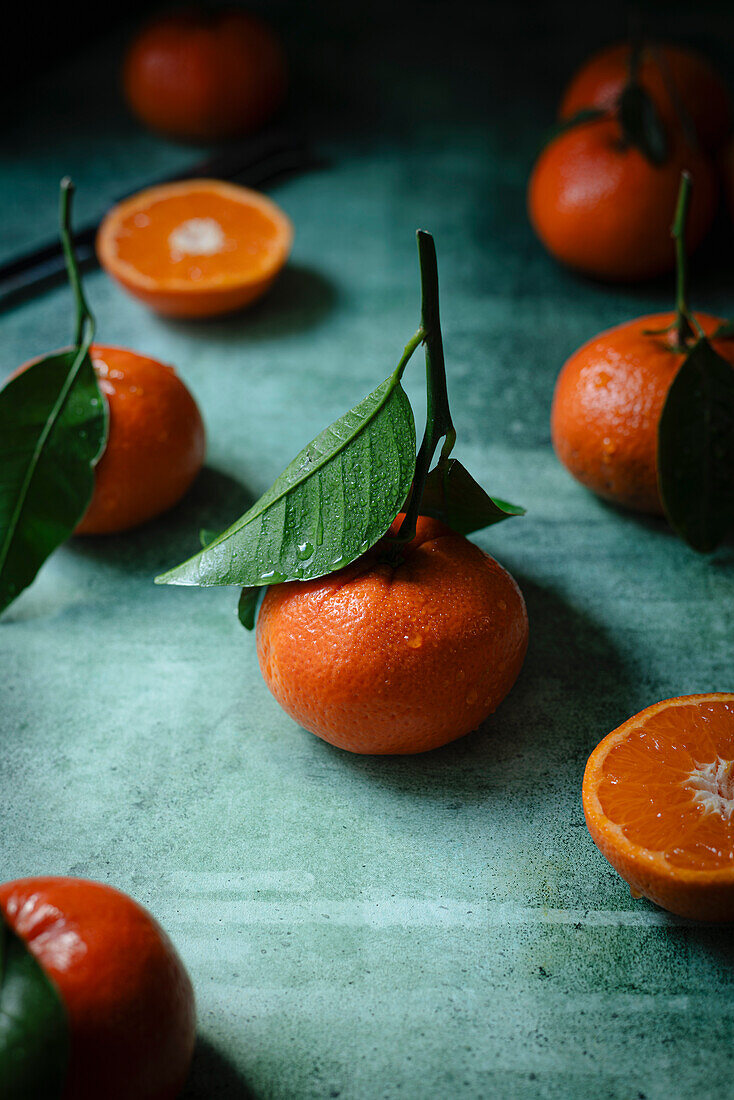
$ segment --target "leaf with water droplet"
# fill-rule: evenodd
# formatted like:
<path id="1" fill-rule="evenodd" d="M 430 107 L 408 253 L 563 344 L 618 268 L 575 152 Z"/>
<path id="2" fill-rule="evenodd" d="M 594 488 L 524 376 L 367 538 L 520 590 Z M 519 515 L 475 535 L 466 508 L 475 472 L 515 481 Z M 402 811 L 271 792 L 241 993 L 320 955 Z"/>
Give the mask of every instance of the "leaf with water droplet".
<path id="1" fill-rule="evenodd" d="M 720 356 L 705 337 L 701 337 L 687 355 L 668 392 L 659 423 L 657 456 L 659 491 L 666 515 L 673 529 L 694 549 L 701 552 L 712 551 L 734 528 L 734 367 Z"/>
<path id="2" fill-rule="evenodd" d="M 459 533 L 465 535 L 513 517 L 525 515 L 525 509 L 490 497 L 458 460 L 450 459 L 443 464 L 437 465 L 427 476 L 421 504 L 421 512 L 439 519 Z"/>
<path id="3" fill-rule="evenodd" d="M 409 492 L 415 467 L 415 426 L 412 412 L 397 371 L 351 410 L 328 427 L 300 453 L 252 508 L 194 557 L 156 579 L 157 583 L 210 586 L 217 585 L 259 586 L 290 579 L 310 579 L 333 572 L 335 557 L 345 566 L 386 533 Z M 379 452 L 383 465 L 379 469 L 374 459 Z"/>

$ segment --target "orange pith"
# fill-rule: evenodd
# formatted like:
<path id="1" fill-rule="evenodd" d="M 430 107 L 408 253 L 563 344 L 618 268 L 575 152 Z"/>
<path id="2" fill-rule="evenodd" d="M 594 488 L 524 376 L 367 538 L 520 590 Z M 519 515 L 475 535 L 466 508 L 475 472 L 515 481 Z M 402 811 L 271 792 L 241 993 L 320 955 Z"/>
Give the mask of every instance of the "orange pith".
<path id="1" fill-rule="evenodd" d="M 204 316 L 231 311 L 263 294 L 286 261 L 292 241 L 292 225 L 279 208 L 263 195 L 242 187 L 211 180 L 195 180 L 146 189 L 112 209 L 104 219 L 98 235 L 97 248 L 101 264 L 123 286 L 159 312 L 181 316 Z"/>
<path id="2" fill-rule="evenodd" d="M 703 919 L 734 920 L 734 694 L 717 693 L 669 699 L 641 712 L 606 737 L 589 757 L 583 784 L 584 809 L 589 830 L 603 854 L 636 891 L 679 915 Z"/>

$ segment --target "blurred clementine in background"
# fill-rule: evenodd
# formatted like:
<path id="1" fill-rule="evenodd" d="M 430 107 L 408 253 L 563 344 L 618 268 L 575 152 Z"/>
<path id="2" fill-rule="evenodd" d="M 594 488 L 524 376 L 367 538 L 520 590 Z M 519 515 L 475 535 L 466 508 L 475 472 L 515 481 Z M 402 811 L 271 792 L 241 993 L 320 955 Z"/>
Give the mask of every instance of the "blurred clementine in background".
<path id="1" fill-rule="evenodd" d="M 528 620 L 522 593 L 509 573 L 478 547 L 433 518 L 419 517 L 414 540 L 398 547 L 384 540 L 343 570 L 313 581 L 276 584 L 267 589 L 257 622 L 257 648 L 262 675 L 277 701 L 299 724 L 337 747 L 364 754 L 409 754 L 435 749 L 475 729 L 504 699 L 520 672 L 528 643 Z M 403 517 L 398 515 L 389 534 L 396 535 Z"/>
<path id="2" fill-rule="evenodd" d="M 158 313 L 179 317 L 205 317 L 235 311 L 264 294 L 288 259 L 294 232 L 288 218 L 271 200 L 253 190 L 217 180 L 188 180 L 145 189 L 111 209 L 102 222 L 97 237 L 97 252 L 101 264 L 123 287 Z"/>
<path id="3" fill-rule="evenodd" d="M 213 141 L 246 133 L 264 124 L 282 104 L 286 90 L 286 65 L 283 50 L 276 36 L 262 21 L 240 9 L 187 9 L 158 18 L 139 33 L 130 46 L 124 61 L 123 76 L 125 95 L 132 110 L 146 125 L 167 135 L 184 140 Z"/>
<path id="4" fill-rule="evenodd" d="M 695 51 L 677 45 L 646 43 L 641 48 L 637 77 L 640 83 L 651 96 L 663 120 L 672 131 L 679 130 L 689 121 L 702 148 L 712 153 L 721 146 L 731 130 L 732 118 L 731 99 L 722 79 L 707 59 Z M 584 109 L 592 107 L 613 108 L 629 78 L 631 45 L 620 43 L 601 50 L 586 61 L 571 80 L 563 96 L 560 109 L 560 118 L 567 119 Z"/>

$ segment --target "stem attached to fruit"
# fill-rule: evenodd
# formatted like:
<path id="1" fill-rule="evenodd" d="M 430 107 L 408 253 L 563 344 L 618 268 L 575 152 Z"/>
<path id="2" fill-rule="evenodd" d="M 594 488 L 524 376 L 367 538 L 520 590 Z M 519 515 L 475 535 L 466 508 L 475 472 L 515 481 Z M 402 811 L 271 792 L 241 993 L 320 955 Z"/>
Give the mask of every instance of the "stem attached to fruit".
<path id="1" fill-rule="evenodd" d="M 690 173 L 684 170 L 681 175 L 681 182 L 671 234 L 675 242 L 676 256 L 676 317 L 675 328 L 677 336 L 677 350 L 685 353 L 688 349 L 688 343 L 695 335 L 687 304 L 688 288 L 687 256 L 686 252 L 685 233 L 688 215 L 692 182 Z"/>
<path id="2" fill-rule="evenodd" d="M 94 320 L 84 294 L 76 258 L 73 247 L 71 227 L 71 214 L 72 200 L 75 188 L 70 177 L 63 177 L 60 186 L 60 202 L 59 211 L 61 240 L 68 277 L 74 295 L 76 310 L 76 319 L 74 341 L 74 348 L 79 349 L 84 342 L 88 347 L 92 340 L 94 332 Z"/>
<path id="3" fill-rule="evenodd" d="M 419 329 L 425 348 L 427 391 L 427 410 L 425 433 L 417 456 L 413 486 L 405 516 L 396 538 L 397 542 L 408 542 L 415 536 L 416 524 L 426 479 L 438 444 L 443 437 L 444 442 L 439 460 L 439 466 L 445 465 L 456 441 L 456 432 L 450 415 L 440 321 L 437 259 L 433 237 L 425 231 L 419 229 L 417 236 L 421 281 L 421 325 Z"/>

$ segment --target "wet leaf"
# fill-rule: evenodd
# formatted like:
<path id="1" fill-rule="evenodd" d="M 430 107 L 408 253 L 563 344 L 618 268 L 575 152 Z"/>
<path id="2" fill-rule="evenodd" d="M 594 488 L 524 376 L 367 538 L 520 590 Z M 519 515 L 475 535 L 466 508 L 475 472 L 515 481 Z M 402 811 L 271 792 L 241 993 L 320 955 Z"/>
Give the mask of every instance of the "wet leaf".
<path id="1" fill-rule="evenodd" d="M 524 515 L 525 509 L 490 497 L 458 460 L 449 459 L 444 467 L 436 466 L 427 477 L 421 504 L 421 512 L 439 519 L 460 534 L 466 535 L 512 517 Z"/>

